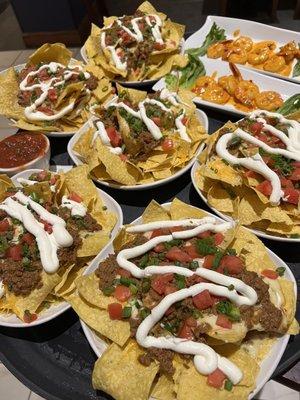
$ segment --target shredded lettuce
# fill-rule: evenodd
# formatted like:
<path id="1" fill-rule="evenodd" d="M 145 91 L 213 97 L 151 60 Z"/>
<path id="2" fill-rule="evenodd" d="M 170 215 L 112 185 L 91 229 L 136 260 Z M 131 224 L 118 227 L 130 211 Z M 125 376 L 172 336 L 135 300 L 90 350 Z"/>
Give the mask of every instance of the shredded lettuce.
<path id="1" fill-rule="evenodd" d="M 168 89 L 172 90 L 176 90 L 179 88 L 188 89 L 192 87 L 195 83 L 198 77 L 205 75 L 206 73 L 203 63 L 201 62 L 199 58 L 188 54 L 189 62 L 185 67 L 178 69 L 179 72 L 178 76 L 172 74 L 168 74 L 165 78 L 165 82 Z"/>
<path id="2" fill-rule="evenodd" d="M 226 39 L 225 30 L 217 26 L 218 25 L 214 22 L 210 30 L 200 48 L 192 48 L 187 50 L 186 53 L 195 56 L 204 56 L 206 53 L 209 46 L 216 42 Z"/>
<path id="3" fill-rule="evenodd" d="M 285 101 L 281 107 L 276 110 L 279 113 L 283 115 L 288 115 L 298 111 L 300 108 L 300 93 L 299 93 L 292 96 Z"/>

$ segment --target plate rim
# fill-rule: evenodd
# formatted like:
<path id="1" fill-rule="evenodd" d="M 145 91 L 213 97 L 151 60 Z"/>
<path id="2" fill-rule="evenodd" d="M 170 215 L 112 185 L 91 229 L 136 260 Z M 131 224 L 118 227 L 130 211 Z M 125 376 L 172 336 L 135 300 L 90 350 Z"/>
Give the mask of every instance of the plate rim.
<path id="1" fill-rule="evenodd" d="M 274 351 L 274 347 L 277 343 L 281 348 L 276 353 L 275 359 L 273 363 L 273 367 L 269 370 L 270 372 L 264 376 L 262 380 L 249 395 L 248 400 L 251 400 L 266 383 L 270 378 L 278 365 L 283 354 L 287 346 L 290 336 L 291 335 L 287 333 L 276 340 L 269 352 L 267 357 L 264 358 L 260 367 L 263 363 L 270 355 Z M 268 253 L 275 263 L 285 267 L 286 274 L 288 275 L 288 279 L 292 281 L 294 285 L 294 291 L 296 300 L 297 302 L 297 285 L 296 280 L 292 271 L 284 260 L 283 260 L 274 252 L 266 246 L 265 247 Z M 92 328 L 90 328 L 80 317 L 79 320 L 86 338 L 97 357 L 99 358 L 104 354 L 105 349 L 101 352 L 99 352 L 94 338 L 95 334 Z M 110 243 L 109 249 L 104 249 L 97 255 L 97 262 L 95 258 L 92 264 L 86 269 L 83 275 L 87 275 L 95 271 L 99 262 L 104 259 L 103 251 L 110 250 L 114 252 L 113 243 Z M 208 211 L 204 210 L 209 215 L 216 218 L 221 222 L 225 220 L 220 217 Z M 138 218 L 134 219 L 129 225 L 138 223 L 142 217 L 142 213 Z M 160 204 L 167 209 L 171 206 L 171 202 Z M 105 342 L 99 338 L 99 340 L 107 349 Z M 192 205 L 196 210 L 201 208 Z M 153 397 L 149 397 L 149 400 L 155 399 Z"/>

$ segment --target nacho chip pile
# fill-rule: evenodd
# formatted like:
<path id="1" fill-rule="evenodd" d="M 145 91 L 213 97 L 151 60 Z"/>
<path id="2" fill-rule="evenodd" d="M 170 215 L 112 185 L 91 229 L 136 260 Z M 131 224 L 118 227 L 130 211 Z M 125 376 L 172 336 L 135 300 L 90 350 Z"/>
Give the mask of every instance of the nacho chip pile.
<path id="1" fill-rule="evenodd" d="M 184 67 L 187 63 L 187 57 L 180 55 L 181 45 L 185 29 L 184 26 L 173 22 L 165 15 L 156 11 L 154 7 L 148 2 L 144 2 L 139 7 L 133 16 L 117 17 L 112 17 L 104 18 L 104 25 L 102 29 L 93 24 L 90 35 L 85 44 L 84 47 L 89 64 L 95 65 L 103 70 L 106 76 L 112 79 L 128 81 L 142 81 L 148 79 L 158 79 L 171 71 L 173 67 Z M 115 59 L 120 57 L 120 65 L 116 63 Z M 134 22 L 135 26 L 131 23 L 134 18 Z M 126 29 L 120 29 L 122 25 Z"/>
<path id="2" fill-rule="evenodd" d="M 159 124 L 163 137 L 159 140 L 154 140 L 149 130 L 140 119 L 132 117 L 123 107 L 117 108 L 114 115 L 114 107 L 108 104 L 105 108 L 95 109 L 95 117 L 91 125 L 84 128 L 72 149 L 88 167 L 90 172 L 95 179 L 101 181 L 106 181 L 122 185 L 136 185 L 154 182 L 171 176 L 189 163 L 207 136 L 203 127 L 197 118 L 196 109 L 188 93 L 183 91 L 178 93 L 182 102 L 177 106 L 168 103 L 167 112 L 163 111 L 157 106 L 150 105 L 146 112 L 161 113 L 153 115 L 162 115 L 158 119 L 166 122 L 157 122 L 157 117 L 152 120 Z M 127 102 L 134 111 L 142 101 L 151 99 L 146 92 L 130 89 L 126 89 L 118 85 L 118 102 Z M 107 132 L 113 127 L 121 144 L 117 144 L 120 154 L 113 153 L 113 149 L 103 142 L 97 133 L 97 121 L 103 122 Z M 182 139 L 175 124 L 174 120 L 180 113 L 184 113 L 186 131 L 189 141 Z M 171 150 L 165 149 L 163 143 L 171 139 L 172 146 Z M 159 91 L 152 98 L 164 106 L 159 97 Z M 111 143 L 113 143 L 114 138 L 111 136 Z"/>
<path id="3" fill-rule="evenodd" d="M 221 212 L 233 218 L 243 225 L 272 235 L 293 238 L 298 238 L 300 234 L 300 217 L 299 204 L 293 204 L 282 200 L 279 205 L 271 205 L 269 195 L 262 193 L 264 189 L 262 182 L 264 178 L 261 175 L 250 172 L 246 173 L 244 169 L 236 165 L 230 165 L 227 161 L 222 159 L 216 152 L 216 144 L 223 135 L 229 132 L 234 132 L 239 125 L 228 122 L 220 129 L 210 136 L 207 142 L 207 147 L 199 157 L 199 161 L 200 165 L 195 174 L 196 184 L 208 201 L 209 205 Z M 282 190 L 286 190 L 285 181 L 291 186 L 292 190 L 296 195 L 298 190 L 299 180 L 288 181 L 289 176 L 286 175 L 281 178 L 282 186 Z M 287 173 L 291 171 L 290 163 L 279 164 L 280 159 L 273 169 L 280 168 L 288 168 Z M 241 148 L 242 156 L 248 156 L 247 149 Z M 265 154 L 259 150 L 259 154 Z M 286 198 L 289 200 L 289 193 Z M 282 173 L 286 173 L 284 169 Z"/>
<path id="4" fill-rule="evenodd" d="M 159 400 L 172 400 L 227 399 L 246 400 L 256 385 L 256 379 L 260 370 L 260 365 L 276 341 L 276 335 L 253 331 L 247 334 L 247 329 L 241 323 L 237 324 L 237 329 L 213 329 L 207 332 L 209 343 L 218 353 L 235 363 L 243 372 L 243 379 L 236 385 L 227 389 L 217 389 L 207 384 L 207 378 L 199 373 L 195 368 L 192 358 L 185 358 L 176 353 L 172 362 L 174 372 L 172 376 L 159 371 L 159 364 L 155 360 L 148 365 L 143 365 L 138 361 L 145 350 L 137 344 L 135 338 L 131 336 L 131 330 L 128 320 L 114 320 L 109 317 L 108 305 L 119 301 L 110 294 L 104 295 L 99 288 L 99 276 L 94 272 L 89 275 L 78 277 L 75 282 L 76 289 L 72 292 L 65 296 L 79 316 L 92 330 L 96 338 L 102 340 L 102 344 L 106 349 L 102 356 L 96 362 L 93 373 L 93 385 L 95 389 L 103 390 L 117 400 L 127 400 L 132 399 L 147 400 L 150 396 Z M 264 269 L 276 270 L 276 266 L 271 259 L 262 242 L 254 235 L 240 226 L 236 226 L 225 233 L 223 248 L 228 247 L 235 249 L 237 255 L 243 258 L 247 270 L 259 273 Z M 142 223 L 190 218 L 201 218 L 205 216 L 205 212 L 182 202 L 174 198 L 169 210 L 152 201 L 146 209 L 142 217 Z M 282 298 L 282 309 L 285 316 L 285 329 L 292 334 L 298 333 L 298 325 L 294 318 L 295 308 L 294 284 L 280 276 L 276 281 L 275 290 Z M 130 248 L 135 239 L 135 234 L 127 232 L 124 228 L 114 241 L 114 248 L 115 252 L 125 248 Z"/>
<path id="5" fill-rule="evenodd" d="M 82 274 L 87 264 L 110 240 L 112 230 L 116 223 L 116 215 L 109 211 L 104 205 L 96 187 L 88 177 L 86 166 L 74 168 L 68 172 L 54 175 L 47 172 L 40 176 L 40 180 L 30 185 L 24 183 L 23 191 L 25 195 L 29 196 L 40 204 L 51 204 L 51 207 L 60 207 L 63 196 L 70 196 L 75 193 L 87 209 L 89 221 L 93 218 L 93 224 L 97 224 L 95 229 L 91 230 L 77 218 L 78 222 L 79 242 L 74 259 L 61 259 L 58 270 L 50 274 L 40 267 L 40 283 L 22 294 L 15 290 L 17 283 L 16 277 L 7 276 L 8 283 L 4 283 L 4 293 L 0 300 L 0 314 L 6 314 L 13 313 L 26 322 L 31 322 L 25 318 L 35 313 L 35 318 L 50 306 L 62 301 L 62 296 L 74 288 L 74 280 Z M 15 250 L 21 246 L 24 258 L 15 257 L 11 252 L 12 265 L 16 266 L 20 259 L 24 269 L 15 273 L 29 273 L 26 278 L 30 280 L 30 274 L 36 274 L 35 263 L 41 258 L 33 258 L 28 266 L 29 248 L 35 244 L 34 237 L 24 230 L 23 225 L 15 220 L 11 222 L 17 226 L 14 236 L 19 229 L 20 234 L 16 242 L 12 243 L 8 232 L 15 232 L 11 229 L 6 232 L 1 232 L 0 264 L 6 261 L 2 253 L 4 248 Z M 6 176 L 0 175 L 0 201 L 4 200 L 7 192 L 14 190 L 12 182 Z M 55 192 L 50 181 L 51 177 L 56 180 L 55 185 Z M 1 282 L 5 273 L 0 267 Z M 3 216 L 0 217 L 3 225 Z"/>
<path id="6" fill-rule="evenodd" d="M 104 75 L 102 71 L 94 66 L 84 66 L 81 62 L 71 59 L 71 52 L 61 43 L 50 44 L 46 43 L 34 52 L 29 58 L 24 68 L 18 71 L 12 67 L 0 75 L 0 87 L 2 95 L 0 99 L 0 114 L 5 116 L 14 120 L 16 126 L 22 129 L 34 131 L 41 130 L 46 131 L 73 132 L 79 129 L 89 117 L 89 107 L 93 104 L 99 104 L 103 101 L 107 100 L 112 94 L 110 81 Z M 55 78 L 56 79 L 51 88 L 46 99 L 37 109 L 45 116 L 38 120 L 34 117 L 25 115 L 25 106 L 28 107 L 33 104 L 40 95 L 40 89 L 31 91 L 27 90 L 20 90 L 20 84 L 27 75 L 27 87 L 31 85 L 29 74 L 33 71 L 38 71 L 44 64 L 51 65 L 50 63 L 58 63 L 62 66 L 61 69 L 66 68 L 65 82 L 61 86 L 56 86 L 56 82 L 60 81 L 62 76 L 60 72 L 56 73 L 51 70 L 44 69 L 36 75 L 39 82 L 48 83 Z M 56 119 L 50 120 L 45 119 L 50 115 L 57 114 L 69 106 L 71 107 L 68 112 Z M 94 81 L 92 84 L 92 90 L 87 89 L 85 76 L 91 76 Z M 76 66 L 80 69 L 69 78 L 68 76 Z"/>

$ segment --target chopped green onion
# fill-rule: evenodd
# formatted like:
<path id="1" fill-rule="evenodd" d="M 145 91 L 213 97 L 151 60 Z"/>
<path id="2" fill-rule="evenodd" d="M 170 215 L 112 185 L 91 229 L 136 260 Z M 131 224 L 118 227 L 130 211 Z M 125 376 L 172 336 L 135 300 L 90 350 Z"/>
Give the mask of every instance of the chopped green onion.
<path id="1" fill-rule="evenodd" d="M 276 269 L 276 273 L 277 272 L 279 276 L 284 276 L 286 268 L 285 270 L 285 267 L 279 267 Z"/>
<path id="2" fill-rule="evenodd" d="M 130 284 L 129 288 L 131 292 L 133 295 L 137 293 L 138 291 L 138 289 L 135 285 L 131 284 Z"/>
<path id="3" fill-rule="evenodd" d="M 218 250 L 217 251 L 214 258 L 212 263 L 212 267 L 213 269 L 217 269 L 219 266 L 221 260 L 224 254 L 222 251 Z"/>
<path id="4" fill-rule="evenodd" d="M 105 296 L 109 296 L 112 295 L 113 291 L 114 293 L 115 288 L 113 286 L 110 286 L 103 288 L 102 291 Z"/>
<path id="5" fill-rule="evenodd" d="M 231 391 L 233 387 L 233 384 L 228 378 L 225 382 L 224 389 L 228 391 Z"/>
<path id="6" fill-rule="evenodd" d="M 228 286 L 228 290 L 231 291 L 235 289 L 234 285 L 232 284 L 231 284 Z"/>
<path id="7" fill-rule="evenodd" d="M 150 310 L 146 308 L 144 308 L 140 310 L 139 314 L 142 320 L 143 320 L 150 314 Z"/>
<path id="8" fill-rule="evenodd" d="M 186 287 L 185 277 L 183 275 L 175 274 L 175 279 L 176 285 L 178 289 L 182 289 Z"/>
<path id="9" fill-rule="evenodd" d="M 127 306 L 123 308 L 122 313 L 122 317 L 125 318 L 130 318 L 132 313 L 132 307 L 129 307 Z"/>
<path id="10" fill-rule="evenodd" d="M 150 290 L 151 286 L 151 282 L 149 278 L 144 278 L 142 281 L 141 287 L 141 291 L 144 293 L 146 293 Z"/>
<path id="11" fill-rule="evenodd" d="M 193 262 L 190 262 L 188 267 L 190 268 L 188 269 L 195 270 L 199 267 L 199 265 L 197 261 L 196 261 L 191 261 Z"/>

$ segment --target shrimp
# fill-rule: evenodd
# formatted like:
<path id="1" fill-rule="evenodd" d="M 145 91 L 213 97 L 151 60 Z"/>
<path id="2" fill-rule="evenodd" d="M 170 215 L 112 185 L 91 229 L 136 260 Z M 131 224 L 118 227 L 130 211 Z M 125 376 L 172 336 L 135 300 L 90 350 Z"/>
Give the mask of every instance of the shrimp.
<path id="1" fill-rule="evenodd" d="M 264 41 L 254 44 L 254 45 L 251 51 L 248 55 L 248 62 L 253 65 L 256 65 L 261 64 L 268 60 L 271 54 L 271 51 L 275 49 L 277 47 L 276 46 L 275 42 L 271 41 Z"/>
<path id="2" fill-rule="evenodd" d="M 263 67 L 265 71 L 274 72 L 278 72 L 283 69 L 286 65 L 284 57 L 282 56 L 273 55 L 273 56 L 268 59 L 264 64 Z"/>
<path id="3" fill-rule="evenodd" d="M 219 104 L 224 104 L 228 102 L 230 98 L 230 95 L 221 87 L 217 84 L 216 83 L 212 85 L 209 85 L 202 95 L 202 99 L 211 102 Z"/>
<path id="4" fill-rule="evenodd" d="M 195 91 L 196 93 L 201 95 L 209 86 L 215 84 L 214 78 L 213 78 L 209 76 L 202 76 L 197 79 L 195 87 Z"/>
<path id="5" fill-rule="evenodd" d="M 255 104 L 255 99 L 259 93 L 259 91 L 258 86 L 251 81 L 244 80 L 239 82 L 235 91 L 234 94 L 235 97 L 239 102 L 248 107 L 254 108 Z"/>
<path id="6" fill-rule="evenodd" d="M 235 47 L 241 48 L 247 51 L 249 51 L 252 49 L 253 43 L 252 39 L 246 36 L 240 36 L 239 38 L 234 41 L 232 45 Z"/>
<path id="7" fill-rule="evenodd" d="M 245 64 L 247 61 L 247 54 L 246 50 L 240 47 L 234 47 L 230 46 L 224 54 L 222 58 L 224 60 L 228 60 L 229 62 L 241 64 Z"/>
<path id="8" fill-rule="evenodd" d="M 208 47 L 207 52 L 207 57 L 215 59 L 220 58 L 222 57 L 226 49 L 226 47 L 224 43 L 220 42 L 217 42 Z"/>
<path id="9" fill-rule="evenodd" d="M 258 108 L 269 111 L 273 111 L 278 109 L 278 108 L 282 106 L 283 102 L 283 100 L 279 94 L 277 92 L 273 91 L 264 91 L 260 93 L 256 97 L 255 101 Z"/>
<path id="10" fill-rule="evenodd" d="M 232 75 L 228 75 L 230 76 L 223 76 L 218 79 L 218 84 L 228 93 L 232 96 L 233 96 L 237 86 L 238 82 L 236 77 Z"/>
<path id="11" fill-rule="evenodd" d="M 279 52 L 276 54 L 279 56 L 283 56 L 285 59 L 286 63 L 292 62 L 291 61 L 295 58 L 300 58 L 300 48 L 299 50 L 295 43 L 296 42 L 292 41 L 281 47 L 280 48 Z"/>

